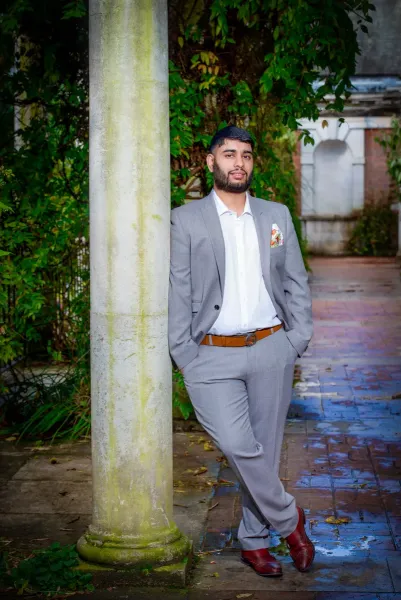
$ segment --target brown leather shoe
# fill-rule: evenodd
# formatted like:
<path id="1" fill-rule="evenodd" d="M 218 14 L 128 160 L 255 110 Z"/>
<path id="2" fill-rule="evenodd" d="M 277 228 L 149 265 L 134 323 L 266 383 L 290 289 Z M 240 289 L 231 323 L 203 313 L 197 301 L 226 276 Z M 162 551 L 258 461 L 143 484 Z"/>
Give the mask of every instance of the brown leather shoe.
<path id="1" fill-rule="evenodd" d="M 243 550 L 241 553 L 241 561 L 253 568 L 258 575 L 265 577 L 278 577 L 283 575 L 280 563 L 269 552 L 266 548 L 256 549 L 258 550 L 248 551 Z"/>
<path id="2" fill-rule="evenodd" d="M 309 570 L 313 562 L 315 555 L 315 549 L 313 544 L 306 534 L 304 526 L 306 521 L 303 508 L 297 507 L 298 515 L 298 525 L 292 534 L 285 538 L 290 550 L 290 554 L 297 569 L 301 572 L 305 572 Z"/>

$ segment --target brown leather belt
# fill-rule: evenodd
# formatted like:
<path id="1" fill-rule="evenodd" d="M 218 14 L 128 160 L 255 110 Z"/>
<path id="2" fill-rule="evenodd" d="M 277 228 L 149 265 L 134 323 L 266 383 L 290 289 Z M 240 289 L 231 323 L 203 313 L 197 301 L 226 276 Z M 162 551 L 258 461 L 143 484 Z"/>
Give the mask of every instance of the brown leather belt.
<path id="1" fill-rule="evenodd" d="M 207 345 L 223 347 L 234 347 L 253 346 L 258 341 L 278 331 L 284 325 L 281 324 L 268 328 L 258 330 L 242 335 L 228 336 L 207 334 L 201 342 L 201 345 Z"/>

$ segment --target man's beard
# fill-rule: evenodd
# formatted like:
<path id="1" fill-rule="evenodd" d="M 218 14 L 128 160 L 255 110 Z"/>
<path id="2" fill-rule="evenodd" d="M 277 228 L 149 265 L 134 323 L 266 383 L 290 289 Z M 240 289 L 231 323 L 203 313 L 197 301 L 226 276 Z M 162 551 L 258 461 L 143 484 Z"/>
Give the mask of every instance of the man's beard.
<path id="1" fill-rule="evenodd" d="M 253 171 L 247 176 L 246 172 L 242 170 L 243 173 L 245 173 L 246 177 L 245 181 L 241 182 L 230 182 L 229 179 L 230 172 L 226 175 L 222 169 L 219 166 L 215 159 L 214 164 L 213 175 L 216 188 L 223 191 L 233 193 L 242 193 L 248 190 L 252 182 L 253 175 Z"/>

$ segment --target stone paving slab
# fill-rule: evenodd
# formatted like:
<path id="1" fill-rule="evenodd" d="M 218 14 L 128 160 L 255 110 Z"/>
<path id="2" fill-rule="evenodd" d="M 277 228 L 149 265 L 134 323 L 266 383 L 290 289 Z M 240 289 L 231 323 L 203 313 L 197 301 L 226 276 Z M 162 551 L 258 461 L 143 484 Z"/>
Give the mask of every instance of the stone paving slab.
<path id="1" fill-rule="evenodd" d="M 387 556 L 387 560 L 393 585 L 396 592 L 401 592 L 401 553 L 398 553 L 398 556 L 393 556 L 391 555 Z"/>
<path id="2" fill-rule="evenodd" d="M 12 477 L 12 481 L 48 481 L 65 483 L 66 481 L 79 482 L 86 482 L 91 480 L 91 460 L 89 456 L 61 456 L 57 454 L 54 456 L 48 456 L 41 455 L 30 458 Z"/>

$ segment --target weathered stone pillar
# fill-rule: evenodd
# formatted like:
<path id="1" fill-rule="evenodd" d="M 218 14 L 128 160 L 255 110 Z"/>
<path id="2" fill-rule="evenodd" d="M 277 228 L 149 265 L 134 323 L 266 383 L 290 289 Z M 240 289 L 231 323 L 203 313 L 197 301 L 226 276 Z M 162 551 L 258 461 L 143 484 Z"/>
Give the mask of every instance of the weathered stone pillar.
<path id="1" fill-rule="evenodd" d="M 167 341 L 167 308 L 169 256 L 170 190 L 168 100 L 167 0 L 90 0 L 90 211 L 92 408 L 93 516 L 89 531 L 77 542 L 80 555 L 89 562 L 151 568 L 181 562 L 188 553 L 190 543 L 172 521 L 172 411 L 171 369 Z"/>

